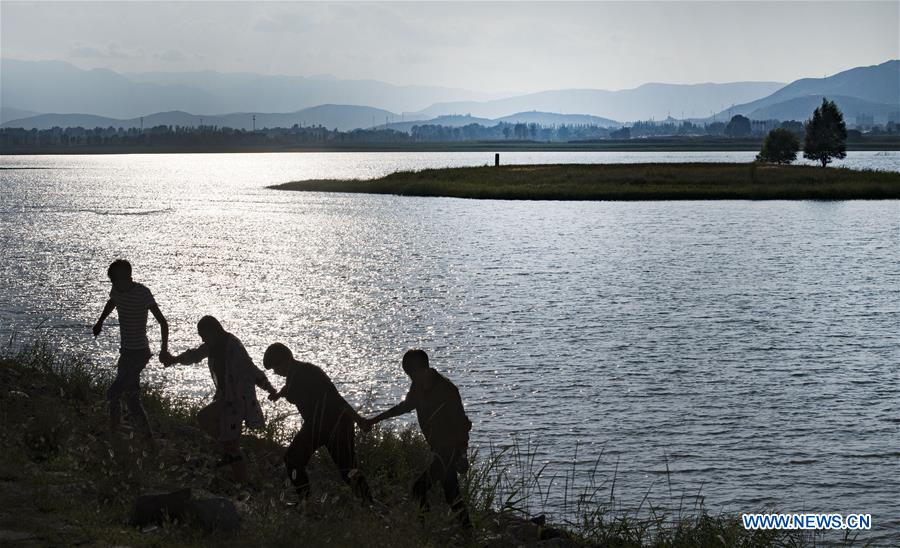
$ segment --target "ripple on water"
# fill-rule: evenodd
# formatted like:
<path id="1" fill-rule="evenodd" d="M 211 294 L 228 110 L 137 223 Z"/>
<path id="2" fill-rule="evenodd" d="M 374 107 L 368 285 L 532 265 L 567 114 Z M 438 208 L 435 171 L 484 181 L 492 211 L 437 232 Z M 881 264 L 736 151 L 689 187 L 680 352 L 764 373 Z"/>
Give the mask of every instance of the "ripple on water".
<path id="1" fill-rule="evenodd" d="M 0 264 L 0 335 L 31 338 L 38 332 L 111 368 L 115 354 L 115 321 L 98 342 L 87 334 L 109 291 L 104 269 L 111 257 L 126 256 L 135 264 L 135 277 L 152 288 L 172 327 L 173 349 L 198 343 L 193 325 L 202 314 L 216 314 L 258 360 L 269 343 L 283 340 L 303 359 L 321 364 L 352 403 L 371 412 L 400 400 L 409 385 L 398 364 L 405 349 L 419 346 L 430 351 L 435 365 L 459 385 L 474 424 L 474 444 L 533 451 L 547 485 L 557 486 L 546 501 L 560 512 L 567 474 L 577 486 L 598 485 L 622 508 L 637 508 L 646 494 L 660 510 L 702 503 L 712 511 L 776 508 L 786 511 L 871 512 L 880 530 L 900 530 L 895 480 L 900 477 L 897 325 L 900 297 L 895 250 L 900 249 L 900 202 L 723 202 L 569 203 L 481 201 L 266 191 L 264 185 L 296 179 L 380 175 L 396 168 L 485 163 L 479 154 L 286 154 L 3 158 L 4 164 L 53 169 L 3 170 L 0 209 L 3 260 Z M 184 398 L 206 399 L 213 390 L 206 367 L 150 368 L 145 376 Z M 636 155 L 508 154 L 507 161 L 635 161 Z M 876 162 L 900 171 L 898 156 L 851 155 L 850 162 Z M 747 158 L 727 154 L 690 156 L 702 161 Z M 661 155 L 660 161 L 683 159 L 685 155 Z"/>

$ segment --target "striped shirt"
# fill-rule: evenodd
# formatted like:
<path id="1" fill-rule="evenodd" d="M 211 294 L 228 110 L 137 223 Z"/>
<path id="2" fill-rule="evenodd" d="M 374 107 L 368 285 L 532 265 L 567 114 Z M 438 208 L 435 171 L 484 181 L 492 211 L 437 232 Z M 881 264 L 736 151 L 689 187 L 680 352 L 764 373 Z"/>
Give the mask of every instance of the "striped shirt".
<path id="1" fill-rule="evenodd" d="M 115 304 L 119 319 L 121 343 L 121 348 L 132 350 L 150 349 L 147 334 L 148 309 L 156 305 L 153 295 L 147 287 L 139 283 L 133 282 L 129 290 L 120 292 L 113 288 L 110 292 L 109 298 Z"/>

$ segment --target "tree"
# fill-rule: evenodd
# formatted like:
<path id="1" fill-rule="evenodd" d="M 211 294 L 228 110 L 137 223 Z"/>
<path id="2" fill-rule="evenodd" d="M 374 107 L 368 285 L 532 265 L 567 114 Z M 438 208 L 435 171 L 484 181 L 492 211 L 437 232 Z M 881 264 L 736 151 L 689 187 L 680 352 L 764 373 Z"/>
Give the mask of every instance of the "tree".
<path id="1" fill-rule="evenodd" d="M 790 164 L 796 159 L 800 146 L 798 138 L 789 130 L 785 128 L 776 128 L 769 132 L 764 141 L 761 151 L 756 157 L 757 161 L 779 164 Z"/>
<path id="2" fill-rule="evenodd" d="M 752 129 L 751 124 L 749 119 L 741 115 L 735 115 L 726 126 L 724 131 L 727 136 L 737 138 L 750 136 Z"/>
<path id="3" fill-rule="evenodd" d="M 846 157 L 846 146 L 847 132 L 842 113 L 834 102 L 823 98 L 822 105 L 814 110 L 812 119 L 808 120 L 805 126 L 806 131 L 804 142 L 804 158 L 820 162 L 824 168 L 833 158 L 841 159 Z"/>
<path id="4" fill-rule="evenodd" d="M 706 131 L 708 135 L 714 135 L 716 136 L 724 134 L 724 132 L 726 125 L 722 122 L 714 122 L 714 123 L 706 125 Z"/>
<path id="5" fill-rule="evenodd" d="M 779 127 L 786 129 L 790 131 L 796 135 L 798 139 L 803 137 L 805 133 L 805 128 L 803 123 L 795 120 L 789 120 L 781 123 Z"/>

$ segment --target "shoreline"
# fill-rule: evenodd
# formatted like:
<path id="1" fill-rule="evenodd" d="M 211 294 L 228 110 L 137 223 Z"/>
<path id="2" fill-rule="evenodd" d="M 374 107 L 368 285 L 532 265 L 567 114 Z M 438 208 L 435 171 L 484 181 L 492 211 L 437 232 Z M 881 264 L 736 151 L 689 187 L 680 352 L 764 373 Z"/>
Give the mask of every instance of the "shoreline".
<path id="1" fill-rule="evenodd" d="M 869 170 L 794 165 L 780 166 L 752 163 L 659 163 L 637 164 L 546 164 L 448 168 L 396 172 L 380 178 L 365 180 L 318 180 L 298 181 L 268 186 L 268 189 L 313 192 L 332 192 L 477 199 L 579 201 L 757 200 L 801 200 L 900 199 L 900 173 Z"/>
<path id="2" fill-rule="evenodd" d="M 7 390 L 0 392 L 0 436 L 6 451 L 0 466 L 0 499 L 6 511 L 0 514 L 0 538 L 41 545 L 80 544 L 147 546 L 174 544 L 183 546 L 230 545 L 285 545 L 302 538 L 310 545 L 435 546 L 646 546 L 694 547 L 720 542 L 726 545 L 801 546 L 828 538 L 827 532 L 744 530 L 739 514 L 710 514 L 701 505 L 684 514 L 641 517 L 608 507 L 608 494 L 582 501 L 584 515 L 557 524 L 541 515 L 533 517 L 518 508 L 517 478 L 509 475 L 510 457 L 502 452 L 479 456 L 462 484 L 475 528 L 470 535 L 460 531 L 435 487 L 432 510 L 418 520 L 407 488 L 430 457 L 423 438 L 414 429 L 397 432 L 380 429 L 357 437 L 360 465 L 381 505 L 361 507 L 321 450 L 310 466 L 313 494 L 302 512 L 287 503 L 296 496 L 285 485 L 281 452 L 292 431 L 271 416 L 265 430 L 243 436 L 242 443 L 256 487 L 246 498 L 221 469 L 212 466 L 217 456 L 214 444 L 201 433 L 194 418 L 198 408 L 163 395 L 158 387 L 145 387 L 142 400 L 158 436 L 152 446 L 129 434 L 109 435 L 103 391 L 110 378 L 80 357 L 62 358 L 49 345 L 37 343 L 16 353 L 0 352 L 0 378 Z M 203 530 L 194 521 L 170 522 L 140 529 L 122 523 L 137 496 L 189 488 L 197 495 L 232 501 L 239 517 L 236 528 Z"/>

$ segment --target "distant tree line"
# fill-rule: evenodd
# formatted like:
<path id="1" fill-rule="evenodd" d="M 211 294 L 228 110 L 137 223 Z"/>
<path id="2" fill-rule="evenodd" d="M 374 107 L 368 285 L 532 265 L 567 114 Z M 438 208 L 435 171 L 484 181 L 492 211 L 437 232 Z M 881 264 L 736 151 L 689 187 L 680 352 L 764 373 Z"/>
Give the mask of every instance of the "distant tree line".
<path id="1" fill-rule="evenodd" d="M 727 122 L 698 123 L 685 120 L 642 121 L 617 129 L 588 124 L 543 125 L 535 123 L 501 123 L 491 126 L 473 124 L 457 127 L 429 124 L 413 125 L 408 133 L 384 127 L 346 131 L 316 126 L 248 130 L 214 126 L 171 126 L 161 125 L 145 129 L 60 127 L 45 130 L 14 128 L 0 129 L 0 147 L 7 149 L 35 147 L 123 146 L 170 147 L 250 147 L 339 146 L 343 144 L 394 144 L 484 141 L 580 142 L 611 139 L 620 140 L 650 138 L 712 137 L 717 138 L 761 138 L 780 128 L 801 140 L 807 136 L 807 125 L 799 121 L 751 120 L 742 115 L 735 115 Z M 863 135 L 856 130 L 846 130 L 846 138 L 859 138 Z M 781 132 L 778 143 L 788 143 L 787 133 Z M 887 134 L 898 132 L 896 124 L 889 124 Z"/>
<path id="2" fill-rule="evenodd" d="M 532 123 L 510 123 L 502 122 L 493 126 L 484 126 L 474 123 L 459 127 L 452 127 L 430 124 L 416 125 L 411 128 L 410 134 L 413 141 L 420 142 L 479 141 L 486 140 L 509 140 L 547 142 L 564 142 L 576 140 L 589 140 L 609 138 L 611 129 L 595 125 L 566 124 L 549 126 Z"/>
<path id="3" fill-rule="evenodd" d="M 344 143 L 402 143 L 410 141 L 410 136 L 406 133 L 388 129 L 360 129 L 349 131 L 330 130 L 321 126 L 316 126 L 266 129 L 254 131 L 213 126 L 169 126 L 162 125 L 141 130 L 134 128 L 98 128 L 88 129 L 80 127 L 61 128 L 57 127 L 45 130 L 13 128 L 0 129 L 0 146 L 8 148 L 35 146 L 170 146 L 177 147 L 222 146 L 279 146 Z"/>

